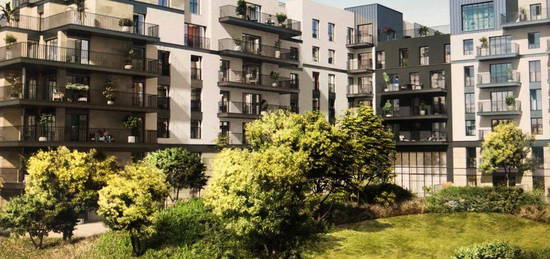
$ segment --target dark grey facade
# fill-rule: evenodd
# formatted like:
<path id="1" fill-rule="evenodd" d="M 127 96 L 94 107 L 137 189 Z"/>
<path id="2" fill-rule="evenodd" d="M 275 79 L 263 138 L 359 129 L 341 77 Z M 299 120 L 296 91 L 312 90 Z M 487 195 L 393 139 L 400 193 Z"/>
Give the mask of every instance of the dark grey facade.
<path id="1" fill-rule="evenodd" d="M 390 28 L 395 31 L 395 38 L 401 38 L 403 34 L 403 15 L 402 13 L 382 5 L 378 4 L 368 4 L 370 5 L 354 6 L 356 7 L 345 8 L 345 10 L 350 11 L 355 13 L 355 25 L 369 24 L 373 23 L 373 37 L 375 43 L 381 41 L 385 40 L 385 36 L 383 32 L 384 28 Z"/>

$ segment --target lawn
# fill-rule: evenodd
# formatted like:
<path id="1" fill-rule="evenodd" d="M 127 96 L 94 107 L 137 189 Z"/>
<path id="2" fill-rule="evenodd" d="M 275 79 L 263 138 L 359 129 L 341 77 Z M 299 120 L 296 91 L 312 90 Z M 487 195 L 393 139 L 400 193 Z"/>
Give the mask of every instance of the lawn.
<path id="1" fill-rule="evenodd" d="M 539 223 L 509 215 L 501 214 L 456 213 L 458 214 L 430 214 L 406 216 L 367 221 L 338 227 L 322 237 L 322 241 L 309 251 L 308 257 L 315 258 L 449 258 L 457 248 L 480 242 L 498 240 L 507 241 L 526 250 L 537 250 L 550 249 L 550 225 Z"/>

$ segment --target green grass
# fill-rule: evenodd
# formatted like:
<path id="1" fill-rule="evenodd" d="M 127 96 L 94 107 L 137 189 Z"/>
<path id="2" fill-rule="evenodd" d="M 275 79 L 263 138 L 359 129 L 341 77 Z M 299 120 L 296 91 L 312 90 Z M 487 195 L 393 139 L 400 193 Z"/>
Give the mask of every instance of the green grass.
<path id="1" fill-rule="evenodd" d="M 499 240 L 506 241 L 527 251 L 537 251 L 550 249 L 550 225 L 536 222 L 504 214 L 457 213 L 455 214 L 425 214 L 366 221 L 355 224 L 340 226 L 322 237 L 322 241 L 310 249 L 306 256 L 314 258 L 449 258 L 457 248 L 481 242 Z"/>

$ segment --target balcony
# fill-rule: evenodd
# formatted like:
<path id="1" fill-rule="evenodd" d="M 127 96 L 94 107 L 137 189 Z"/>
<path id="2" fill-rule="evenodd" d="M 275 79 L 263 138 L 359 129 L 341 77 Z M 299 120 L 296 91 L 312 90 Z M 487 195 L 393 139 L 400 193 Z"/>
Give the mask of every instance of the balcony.
<path id="1" fill-rule="evenodd" d="M 548 9 L 542 9 L 541 15 L 532 15 L 525 10 L 521 10 L 518 12 L 510 12 L 506 14 L 501 14 L 501 23 L 503 28 L 506 29 L 520 28 L 528 26 L 550 24 L 550 18 L 548 15 Z"/>
<path id="2" fill-rule="evenodd" d="M 485 139 L 492 131 L 492 129 L 480 129 L 478 134 L 479 138 L 481 141 L 485 140 Z"/>
<path id="3" fill-rule="evenodd" d="M 478 115 L 483 116 L 489 116 L 510 115 L 521 115 L 521 102 L 517 100 L 513 102 L 506 103 L 505 101 L 492 101 L 488 100 L 486 101 L 482 101 L 478 103 Z"/>
<path id="4" fill-rule="evenodd" d="M 448 145 L 447 133 L 444 131 L 419 130 L 418 130 L 412 131 L 400 131 L 395 134 L 396 140 L 397 145 L 405 146 L 418 145 L 429 145 L 427 146 L 436 145 Z"/>
<path id="5" fill-rule="evenodd" d="M 371 60 L 368 61 L 370 62 L 362 62 L 359 60 L 348 60 L 347 65 L 348 73 L 353 74 L 373 73 L 374 71 Z"/>
<path id="6" fill-rule="evenodd" d="M 258 103 L 236 102 L 225 102 L 221 101 L 218 105 L 219 105 L 218 116 L 220 118 L 232 118 L 251 119 L 255 119 L 259 118 L 262 114 L 264 112 L 274 111 L 279 110 L 290 110 L 289 106 L 275 105 L 270 105 L 266 103 Z"/>
<path id="7" fill-rule="evenodd" d="M 9 183 L 13 183 L 11 184 L 18 183 L 22 183 L 24 179 L 24 170 L 22 170 L 18 168 L 0 168 L 0 178 L 3 179 L 4 184 Z"/>
<path id="8" fill-rule="evenodd" d="M 233 39 L 223 39 L 219 40 L 219 47 L 220 55 L 240 58 L 244 58 L 259 61 L 263 61 L 284 66 L 299 66 L 298 53 L 292 53 L 289 49 L 285 49 L 273 46 L 258 44 L 252 41 Z"/>
<path id="9" fill-rule="evenodd" d="M 477 84 L 478 88 L 487 88 L 510 87 L 517 87 L 521 86 L 520 73 L 517 71 L 510 71 L 503 74 L 498 75 L 494 73 L 487 72 L 478 74 L 478 82 Z"/>
<path id="10" fill-rule="evenodd" d="M 355 35 L 350 35 L 347 40 L 346 45 L 349 48 L 355 49 L 362 48 L 369 48 L 374 46 L 374 42 L 373 35 L 364 34 L 353 34 Z"/>
<path id="11" fill-rule="evenodd" d="M 223 144 L 233 146 L 237 146 L 246 145 L 246 138 L 244 134 L 242 133 L 224 132 L 226 133 L 220 133 L 219 136 L 219 141 Z"/>
<path id="12" fill-rule="evenodd" d="M 41 19 L 40 17 L 36 17 L 23 15 L 20 15 L 15 17 L 11 20 L 9 22 L 4 18 L 0 19 L 0 28 L 11 28 L 24 30 L 39 31 L 40 29 L 41 23 Z"/>
<path id="13" fill-rule="evenodd" d="M 432 105 L 403 106 L 398 107 L 400 108 L 393 107 L 393 110 L 384 111 L 385 120 L 389 121 L 398 120 L 423 120 L 421 119 L 430 120 L 445 120 L 448 118 L 446 105 L 442 104 L 434 104 Z"/>
<path id="14" fill-rule="evenodd" d="M 191 36 L 186 34 L 184 37 L 185 45 L 186 46 L 191 48 L 202 49 L 210 49 L 210 39 L 205 37 L 203 37 Z"/>
<path id="15" fill-rule="evenodd" d="M 366 84 L 364 85 L 348 85 L 347 93 L 347 97 L 349 98 L 364 97 L 372 97 L 373 95 L 373 86 L 371 85 Z"/>
<path id="16" fill-rule="evenodd" d="M 46 31 L 54 29 L 59 29 L 80 31 L 84 31 L 112 37 L 131 38 L 152 42 L 159 42 L 159 26 L 155 24 L 146 23 L 134 21 L 123 18 L 114 17 L 86 12 L 82 14 L 73 10 L 43 18 L 41 26 L 41 31 Z"/>
<path id="17" fill-rule="evenodd" d="M 252 90 L 257 90 L 281 93 L 298 93 L 299 91 L 297 83 L 288 78 L 281 77 L 277 74 L 267 75 L 261 75 L 240 71 L 231 70 L 231 71 L 225 73 L 221 71 L 219 73 L 219 78 L 218 85 L 221 87 L 231 87 Z"/>
<path id="18" fill-rule="evenodd" d="M 160 97 L 154 95 L 116 91 L 112 93 L 113 97 L 110 101 L 105 97 L 102 90 L 88 90 L 54 89 L 50 92 L 38 93 L 29 89 L 27 94 L 23 94 L 22 90 L 11 86 L 0 87 L 0 107 L 13 106 L 39 106 L 60 107 L 81 109 L 83 108 L 97 110 L 118 111 L 141 112 L 154 112 L 160 108 L 160 104 L 164 103 L 168 103 L 167 97 Z"/>
<path id="19" fill-rule="evenodd" d="M 428 87 L 421 84 L 413 84 L 397 85 L 397 88 L 396 85 L 390 84 L 390 87 L 384 88 L 384 92 L 381 93 L 381 95 L 386 96 L 414 95 L 421 95 L 425 94 L 438 95 L 446 95 L 447 91 L 443 79 L 443 84 L 435 84 L 435 87 Z"/>
<path id="20" fill-rule="evenodd" d="M 519 45 L 515 43 L 511 43 L 507 43 L 490 45 L 489 47 L 478 47 L 477 50 L 477 56 L 476 56 L 479 61 L 484 61 L 501 59 L 516 58 L 519 56 Z"/>
<path id="21" fill-rule="evenodd" d="M 41 65 L 62 67 L 72 69 L 93 70 L 97 71 L 127 75 L 143 76 L 148 77 L 158 77 L 160 70 L 160 65 L 158 60 L 146 59 L 140 59 L 115 53 L 100 52 L 94 51 L 85 51 L 78 49 L 44 45 L 32 44 L 23 42 L 14 44 L 8 46 L 0 47 L 0 66 L 7 66 L 20 63 L 26 63 L 39 66 Z"/>
<path id="22" fill-rule="evenodd" d="M 0 127 L 0 146 L 9 147 L 15 146 L 28 147 L 44 147 L 62 145 L 72 147 L 107 148 L 112 147 L 129 148 L 131 147 L 142 148 L 149 145 L 157 145 L 157 131 L 142 131 L 138 132 L 134 135 L 131 130 L 127 129 L 85 128 L 60 127 L 38 126 L 17 126 L 15 127 Z M 136 141 L 131 141 L 130 136 L 134 136 Z"/>
<path id="23" fill-rule="evenodd" d="M 237 7 L 230 5 L 220 6 L 220 15 L 219 22 L 263 31 L 277 34 L 282 38 L 289 39 L 296 36 L 300 36 L 302 34 L 301 29 L 301 22 L 290 19 L 281 20 L 281 22 L 278 21 L 278 17 L 275 15 L 253 11 L 247 8 L 246 14 L 240 16 L 237 12 Z"/>

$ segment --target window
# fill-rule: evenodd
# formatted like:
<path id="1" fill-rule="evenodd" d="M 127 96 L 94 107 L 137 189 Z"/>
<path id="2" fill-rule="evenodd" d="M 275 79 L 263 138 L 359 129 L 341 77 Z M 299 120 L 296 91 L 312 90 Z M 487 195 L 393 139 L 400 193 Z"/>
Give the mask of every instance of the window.
<path id="1" fill-rule="evenodd" d="M 505 100 L 509 97 L 513 97 L 513 91 L 495 91 L 497 92 L 492 92 L 490 93 L 491 97 L 491 107 L 490 111 L 495 112 L 505 111 L 509 111 L 508 106 Z"/>
<path id="2" fill-rule="evenodd" d="M 466 150 L 466 168 L 476 168 L 477 166 L 477 157 L 476 148 L 474 147 L 467 147 Z"/>
<path id="3" fill-rule="evenodd" d="M 473 55 L 474 53 L 474 43 L 472 39 L 468 39 L 463 41 L 463 54 L 466 55 Z"/>
<path id="4" fill-rule="evenodd" d="M 166 51 L 158 51 L 158 59 L 160 64 L 161 70 L 161 75 L 164 76 L 170 76 L 170 67 L 169 60 L 170 52 Z"/>
<path id="5" fill-rule="evenodd" d="M 334 64 L 335 54 L 335 50 L 329 49 L 328 54 L 328 63 L 330 64 Z"/>
<path id="6" fill-rule="evenodd" d="M 409 83 L 410 83 L 412 88 L 415 89 L 422 88 L 422 86 L 420 82 L 420 76 L 418 72 L 414 72 L 409 74 Z"/>
<path id="7" fill-rule="evenodd" d="M 202 80 L 202 73 L 201 68 L 202 58 L 203 57 L 191 55 L 191 79 L 194 80 Z"/>
<path id="8" fill-rule="evenodd" d="M 530 7 L 530 19 L 532 20 L 536 20 L 543 19 L 542 14 L 542 7 L 540 3 L 536 3 L 538 4 L 531 4 Z"/>
<path id="9" fill-rule="evenodd" d="M 407 48 L 401 48 L 403 49 L 399 49 L 399 65 L 402 67 L 404 67 L 408 65 L 408 63 L 409 53 Z"/>
<path id="10" fill-rule="evenodd" d="M 160 138 L 169 138 L 169 118 L 159 116 L 157 120 L 157 137 Z"/>
<path id="11" fill-rule="evenodd" d="M 199 120 L 191 120 L 190 134 L 190 138 L 193 139 L 200 139 L 201 137 L 201 121 Z"/>
<path id="12" fill-rule="evenodd" d="M 540 48 L 540 33 L 538 32 L 530 32 L 532 33 L 528 33 L 528 45 L 529 49 L 533 49 Z"/>
<path id="13" fill-rule="evenodd" d="M 328 23 L 328 35 L 329 41 L 334 41 L 334 35 L 335 25 L 332 23 Z"/>
<path id="14" fill-rule="evenodd" d="M 329 74 L 328 77 L 329 83 L 328 87 L 329 91 L 329 93 L 336 93 L 335 88 L 335 75 L 333 74 Z"/>
<path id="15" fill-rule="evenodd" d="M 312 37 L 315 38 L 319 38 L 319 20 L 316 19 L 312 19 Z"/>
<path id="16" fill-rule="evenodd" d="M 196 14 L 200 14 L 200 0 L 189 0 L 189 8 L 191 13 Z"/>
<path id="17" fill-rule="evenodd" d="M 312 47 L 312 57 L 314 62 L 319 62 L 319 47 L 314 47 L 316 46 Z"/>
<path id="18" fill-rule="evenodd" d="M 445 44 L 444 47 L 444 63 L 450 63 L 451 61 L 451 45 L 449 44 Z"/>
<path id="19" fill-rule="evenodd" d="M 540 147 L 532 147 L 532 157 L 534 164 L 536 168 L 544 168 L 544 148 L 539 146 Z"/>
<path id="20" fill-rule="evenodd" d="M 293 60 L 298 60 L 299 58 L 299 49 L 296 47 L 290 47 L 290 52 L 289 56 L 290 56 L 289 58 Z"/>
<path id="21" fill-rule="evenodd" d="M 370 52 L 365 52 L 367 53 L 362 53 L 358 54 L 359 65 L 358 68 L 362 70 L 367 69 L 371 69 L 372 67 L 372 53 Z"/>
<path id="22" fill-rule="evenodd" d="M 420 47 L 420 65 L 429 65 L 430 63 L 429 51 L 429 47 Z"/>
<path id="23" fill-rule="evenodd" d="M 491 29 L 495 27 L 495 21 L 494 2 L 487 2 L 485 3 L 481 3 L 465 5 L 462 6 L 462 31 L 473 31 L 478 30 Z"/>
<path id="24" fill-rule="evenodd" d="M 476 125 L 475 124 L 475 120 L 466 120 L 466 124 L 465 122 L 466 128 L 466 136 L 475 136 Z"/>
<path id="25" fill-rule="evenodd" d="M 376 69 L 384 69 L 385 67 L 385 52 L 383 51 L 377 51 L 376 54 Z"/>
<path id="26" fill-rule="evenodd" d="M 169 7 L 169 0 L 158 0 L 158 5 L 166 7 Z"/>
<path id="27" fill-rule="evenodd" d="M 191 90 L 191 111 L 194 112 L 201 112 L 201 95 L 202 89 L 198 88 L 195 88 Z"/>
<path id="28" fill-rule="evenodd" d="M 289 77 L 290 77 L 290 88 L 294 89 L 298 89 L 299 87 L 299 78 L 298 74 L 295 73 L 291 73 Z"/>
<path id="29" fill-rule="evenodd" d="M 529 64 L 529 72 L 530 82 L 541 82 L 541 64 L 540 60 L 535 60 L 537 61 L 530 61 Z"/>
<path id="30" fill-rule="evenodd" d="M 209 43 L 206 39 L 205 41 L 206 28 L 205 26 L 195 25 L 196 24 L 185 23 L 184 28 L 184 44 L 189 47 L 194 48 L 207 48 L 209 47 Z"/>
<path id="31" fill-rule="evenodd" d="M 220 135 L 224 136 L 228 136 L 230 131 L 230 122 L 228 121 L 220 121 Z"/>
<path id="32" fill-rule="evenodd" d="M 319 90 L 320 86 L 319 83 L 320 85 L 319 79 L 320 73 L 318 72 L 313 72 L 314 86 L 313 85 L 314 89 L 315 90 Z"/>
<path id="33" fill-rule="evenodd" d="M 465 94 L 465 113 L 470 114 L 476 113 L 475 112 L 475 97 L 474 93 L 469 93 Z"/>
<path id="34" fill-rule="evenodd" d="M 505 63 L 501 64 L 491 64 L 490 67 L 490 82 L 493 83 L 501 83 L 510 81 L 513 77 L 513 67 L 511 63 Z"/>
<path id="35" fill-rule="evenodd" d="M 431 72 L 431 87 L 435 89 L 444 89 L 446 88 L 446 84 L 445 71 L 439 71 L 435 72 Z"/>
<path id="36" fill-rule="evenodd" d="M 313 97 L 312 102 L 312 110 L 315 111 L 320 111 L 320 102 L 319 97 Z"/>
<path id="37" fill-rule="evenodd" d="M 543 127 L 542 118 L 531 118 L 531 133 L 534 135 L 542 135 L 543 133 Z"/>
<path id="38" fill-rule="evenodd" d="M 474 67 L 472 66 L 468 66 L 464 67 L 464 77 L 465 83 L 464 87 L 467 88 L 475 87 L 474 86 Z"/>
<path id="39" fill-rule="evenodd" d="M 541 89 L 531 89 L 530 92 L 530 97 L 531 111 L 541 111 L 542 109 L 542 98 Z"/>

